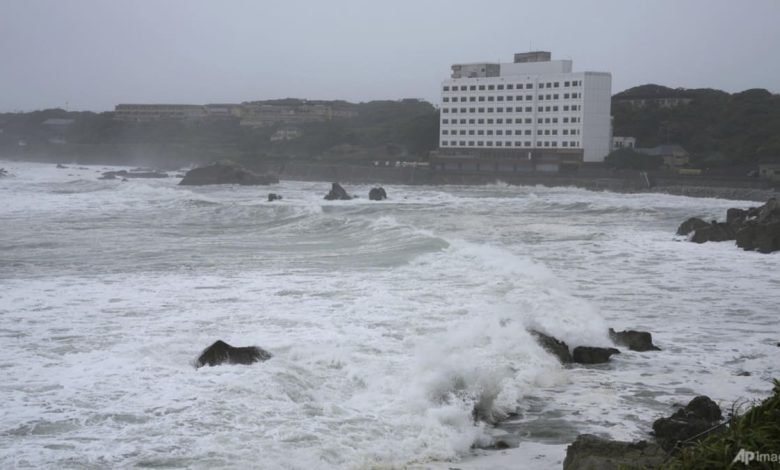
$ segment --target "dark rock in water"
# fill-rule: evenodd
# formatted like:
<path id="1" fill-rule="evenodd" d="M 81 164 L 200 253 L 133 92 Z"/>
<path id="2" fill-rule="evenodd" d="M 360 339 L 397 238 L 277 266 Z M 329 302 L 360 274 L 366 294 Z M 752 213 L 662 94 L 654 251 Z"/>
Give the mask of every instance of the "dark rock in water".
<path id="1" fill-rule="evenodd" d="M 351 200 L 352 198 L 344 189 L 344 188 L 337 183 L 334 182 L 330 191 L 324 198 L 326 200 Z"/>
<path id="2" fill-rule="evenodd" d="M 197 360 L 196 365 L 196 369 L 206 365 L 210 366 L 214 366 L 222 364 L 250 364 L 265 361 L 273 357 L 270 353 L 256 346 L 244 347 L 234 347 L 220 340 L 219 340 L 204 350 Z"/>
<path id="3" fill-rule="evenodd" d="M 535 330 L 531 330 L 530 332 L 536 339 L 542 348 L 554 355 L 559 359 L 561 363 L 566 364 L 571 363 L 573 359 L 568 346 L 566 343 L 555 338 Z"/>
<path id="4" fill-rule="evenodd" d="M 586 434 L 578 436 L 574 443 L 568 446 L 563 466 L 563 470 L 617 470 L 621 468 L 654 468 L 662 464 L 668 458 L 668 454 L 658 445 L 644 441 L 634 442 L 613 441 Z"/>
<path id="5" fill-rule="evenodd" d="M 58 164 L 57 163 L 56 168 L 60 169 L 64 169 L 68 168 L 68 167 L 62 164 Z"/>
<path id="6" fill-rule="evenodd" d="M 680 225 L 677 231 L 677 235 L 687 235 L 696 230 L 701 228 L 708 227 L 710 224 L 699 218 L 693 217 L 687 220 Z"/>
<path id="7" fill-rule="evenodd" d="M 383 187 L 375 187 L 370 190 L 369 195 L 369 200 L 373 200 L 378 201 L 382 200 L 387 199 L 387 195 Z"/>
<path id="8" fill-rule="evenodd" d="M 617 344 L 625 346 L 631 350 L 641 352 L 661 349 L 652 343 L 652 335 L 648 332 L 629 330 L 618 332 L 611 328 L 609 330 L 610 338 Z"/>
<path id="9" fill-rule="evenodd" d="M 747 377 L 752 375 L 750 372 L 746 371 L 741 371 L 736 374 L 738 376 Z"/>
<path id="10" fill-rule="evenodd" d="M 8 172 L 4 168 L 0 168 L 0 177 L 3 177 L 8 176 Z"/>
<path id="11" fill-rule="evenodd" d="M 689 439 L 705 432 L 717 425 L 722 418 L 721 410 L 716 403 L 706 396 L 698 396 L 692 400 L 685 407 L 678 410 L 668 418 L 659 418 L 653 424 L 653 431 L 660 444 L 667 449 L 674 448 L 677 442 Z"/>
<path id="12" fill-rule="evenodd" d="M 582 364 L 599 364 L 608 362 L 612 355 L 621 353 L 618 349 L 612 348 L 593 347 L 585 346 L 579 346 L 574 349 L 572 355 L 574 362 Z"/>
<path id="13" fill-rule="evenodd" d="M 268 196 L 268 202 L 272 202 L 277 200 L 281 200 L 282 198 L 282 196 L 274 193 L 269 193 Z"/>
<path id="14" fill-rule="evenodd" d="M 697 243 L 716 242 L 734 240 L 736 237 L 736 232 L 733 226 L 726 223 L 720 223 L 713 221 L 709 226 L 696 229 L 690 241 Z"/>
<path id="15" fill-rule="evenodd" d="M 762 253 L 769 253 L 780 250 L 780 202 L 775 198 L 771 198 L 762 206 L 745 209 L 732 208 L 727 211 L 727 219 L 725 223 L 712 222 L 708 224 L 700 219 L 689 219 L 680 226 L 678 233 L 694 231 L 691 241 L 702 243 L 709 241 L 715 241 L 736 240 L 737 245 L 745 250 L 750 251 L 756 250 Z"/>
<path id="16" fill-rule="evenodd" d="M 730 208 L 727 210 L 726 223 L 731 225 L 743 222 L 748 216 L 748 210 L 746 210 L 735 208 Z"/>
<path id="17" fill-rule="evenodd" d="M 272 175 L 259 175 L 248 170 L 237 164 L 230 162 L 217 162 L 207 166 L 196 168 L 187 172 L 179 185 L 202 185 L 225 184 L 252 185 L 266 185 L 278 183 L 278 178 Z"/>

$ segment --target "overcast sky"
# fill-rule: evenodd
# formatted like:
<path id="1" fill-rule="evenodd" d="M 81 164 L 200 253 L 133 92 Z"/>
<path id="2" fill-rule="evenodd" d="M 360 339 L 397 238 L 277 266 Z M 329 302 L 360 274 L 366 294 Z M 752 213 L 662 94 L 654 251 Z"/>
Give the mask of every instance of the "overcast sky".
<path id="1" fill-rule="evenodd" d="M 0 112 L 65 107 L 74 110 L 111 110 L 116 103 L 214 103 L 290 97 L 360 101 L 414 97 L 439 103 L 439 83 L 448 77 L 451 63 L 482 61 L 511 61 L 514 51 L 550 50 L 554 59 L 573 59 L 575 70 L 609 71 L 613 76 L 613 93 L 641 84 L 654 83 L 675 87 L 712 87 L 732 92 L 757 87 L 780 93 L 780 0 L 641 0 L 523 1 L 397 0 L 377 2 L 369 0 L 211 0 L 0 0 Z"/>

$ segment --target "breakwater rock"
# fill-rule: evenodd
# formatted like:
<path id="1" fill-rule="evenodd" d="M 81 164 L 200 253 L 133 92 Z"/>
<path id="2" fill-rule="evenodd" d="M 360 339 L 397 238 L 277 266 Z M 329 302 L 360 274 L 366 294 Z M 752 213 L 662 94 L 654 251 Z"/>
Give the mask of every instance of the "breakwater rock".
<path id="1" fill-rule="evenodd" d="M 256 346 L 244 347 L 234 347 L 220 340 L 218 340 L 202 352 L 196 362 L 196 369 L 205 366 L 214 366 L 222 364 L 242 364 L 247 365 L 268 360 L 273 356 L 270 353 Z"/>
<path id="2" fill-rule="evenodd" d="M 187 172 L 179 185 L 202 185 L 225 184 L 252 185 L 266 185 L 278 183 L 279 181 L 277 177 L 272 175 L 260 175 L 248 170 L 237 164 L 230 162 L 218 162 L 206 166 L 193 169 Z"/>
<path id="3" fill-rule="evenodd" d="M 769 253 L 780 250 L 780 202 L 775 198 L 771 198 L 763 206 L 746 209 L 732 208 L 727 211 L 726 222 L 713 221 L 709 223 L 697 218 L 688 219 L 678 228 L 677 235 L 690 235 L 690 240 L 696 243 L 703 243 L 711 241 L 726 241 L 735 240 L 737 245 L 747 251 L 758 251 L 762 253 Z"/>

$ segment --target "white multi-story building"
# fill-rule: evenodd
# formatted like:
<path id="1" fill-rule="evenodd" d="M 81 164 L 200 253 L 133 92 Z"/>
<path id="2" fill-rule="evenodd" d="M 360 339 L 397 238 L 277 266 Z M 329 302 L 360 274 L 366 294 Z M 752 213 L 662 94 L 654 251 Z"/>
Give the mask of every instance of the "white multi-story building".
<path id="1" fill-rule="evenodd" d="M 572 72 L 572 60 L 550 60 L 550 52 L 516 53 L 514 63 L 492 63 L 458 64 L 452 66 L 452 77 L 442 83 L 439 148 L 432 161 L 439 169 L 498 171 L 556 170 L 564 164 L 578 165 L 583 162 L 601 162 L 611 149 L 611 74 L 602 72 Z"/>

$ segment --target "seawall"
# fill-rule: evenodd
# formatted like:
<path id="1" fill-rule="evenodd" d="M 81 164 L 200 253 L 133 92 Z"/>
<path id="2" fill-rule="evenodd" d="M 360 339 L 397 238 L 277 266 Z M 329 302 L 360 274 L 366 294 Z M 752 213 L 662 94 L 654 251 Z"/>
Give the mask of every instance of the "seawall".
<path id="1" fill-rule="evenodd" d="M 447 173 L 435 172 L 427 168 L 368 166 L 358 165 L 289 163 L 265 168 L 278 174 L 281 179 L 294 180 L 370 184 L 445 185 L 471 185 L 492 184 L 498 182 L 515 185 L 559 187 L 576 187 L 590 190 L 629 193 L 661 193 L 697 197 L 707 197 L 737 200 L 765 201 L 780 194 L 764 181 L 753 178 L 739 177 L 684 176 L 658 172 L 646 176 L 636 171 L 612 171 L 608 169 L 584 169 L 579 172 L 570 174 L 538 173 L 517 174 L 473 173 Z"/>

